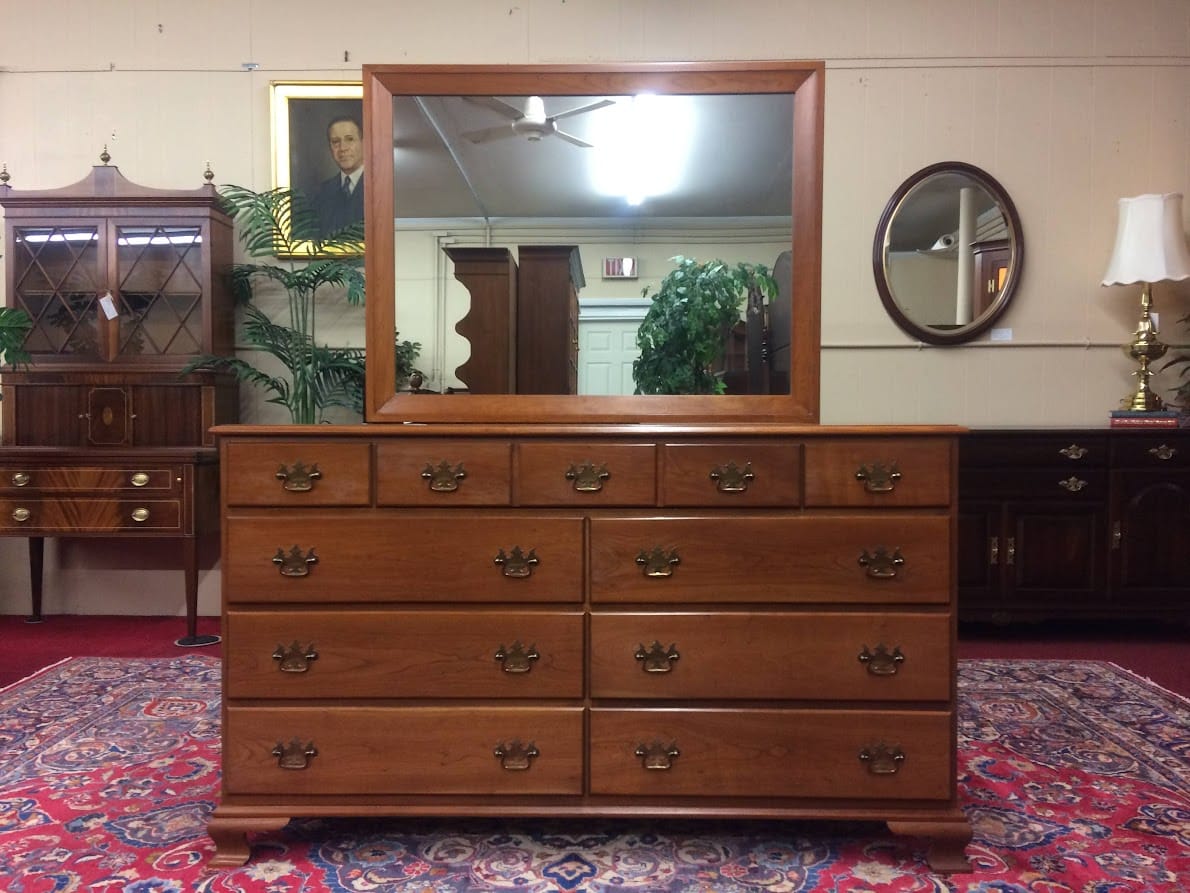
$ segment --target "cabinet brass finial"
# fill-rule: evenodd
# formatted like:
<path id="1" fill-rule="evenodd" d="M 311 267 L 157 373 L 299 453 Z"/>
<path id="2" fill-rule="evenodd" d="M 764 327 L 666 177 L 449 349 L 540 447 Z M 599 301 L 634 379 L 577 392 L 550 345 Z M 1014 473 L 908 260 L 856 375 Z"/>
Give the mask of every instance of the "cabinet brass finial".
<path id="1" fill-rule="evenodd" d="M 0 184 L 7 185 L 11 177 L 7 169 L 6 163 L 0 166 Z"/>
<path id="2" fill-rule="evenodd" d="M 101 161 L 106 166 L 111 159 L 111 155 L 109 154 L 107 145 L 105 144 L 101 153 L 99 157 Z"/>

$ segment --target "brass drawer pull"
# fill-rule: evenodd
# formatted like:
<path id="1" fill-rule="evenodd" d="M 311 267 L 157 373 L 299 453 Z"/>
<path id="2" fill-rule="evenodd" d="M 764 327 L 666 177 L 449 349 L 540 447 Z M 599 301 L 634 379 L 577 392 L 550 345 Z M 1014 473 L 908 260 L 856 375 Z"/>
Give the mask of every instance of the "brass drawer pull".
<path id="1" fill-rule="evenodd" d="M 989 538 L 989 565 L 994 566 L 999 565 L 999 537 L 994 536 Z"/>
<path id="2" fill-rule="evenodd" d="M 1069 478 L 1058 482 L 1058 486 L 1071 493 L 1077 493 L 1084 489 L 1089 483 L 1085 480 L 1073 476 Z"/>
<path id="3" fill-rule="evenodd" d="M 597 468 L 589 461 L 579 466 L 571 465 L 565 473 L 566 479 L 573 482 L 573 489 L 578 492 L 597 492 L 602 490 L 603 482 L 610 478 L 610 473 L 605 463 Z"/>
<path id="4" fill-rule="evenodd" d="M 532 741 L 526 744 L 517 739 L 511 741 L 503 742 L 495 747 L 493 752 L 495 757 L 500 760 L 503 769 L 509 771 L 526 771 L 531 768 L 532 760 L 539 756 L 539 750 Z"/>
<path id="5" fill-rule="evenodd" d="M 641 566 L 643 575 L 647 577 L 667 577 L 672 576 L 675 567 L 680 564 L 680 558 L 676 550 L 666 551 L 658 545 L 648 552 L 641 550 L 635 558 L 636 565 Z"/>
<path id="6" fill-rule="evenodd" d="M 639 646 L 634 655 L 635 659 L 641 663 L 642 670 L 647 673 L 668 673 L 672 671 L 674 662 L 680 659 L 680 655 L 676 648 L 676 644 L 671 644 L 667 650 L 655 639 L 647 649 L 643 643 Z"/>
<path id="7" fill-rule="evenodd" d="M 531 672 L 534 663 L 541 656 L 533 644 L 527 650 L 520 641 L 516 640 L 508 650 L 502 643 L 495 652 L 494 659 L 502 663 L 502 670 L 507 673 L 517 674 Z"/>
<path id="8" fill-rule="evenodd" d="M 671 769 L 676 758 L 680 756 L 680 752 L 675 743 L 666 744 L 656 740 L 647 744 L 641 743 L 635 748 L 634 755 L 641 759 L 643 769 L 650 771 L 663 771 Z"/>
<path id="9" fill-rule="evenodd" d="M 868 673 L 875 676 L 892 676 L 898 673 L 899 665 L 904 662 L 905 658 L 899 646 L 895 646 L 891 652 L 885 644 L 879 642 L 874 651 L 869 651 L 866 643 L 857 657 L 858 661 L 866 666 Z"/>
<path id="10" fill-rule="evenodd" d="M 1121 522 L 1117 521 L 1113 523 L 1111 538 L 1111 550 L 1119 550 L 1122 544 L 1123 534 Z"/>
<path id="11" fill-rule="evenodd" d="M 278 671 L 286 673 L 306 673 L 310 667 L 310 663 L 318 658 L 318 654 L 314 649 L 313 643 L 305 647 L 295 640 L 288 646 L 278 645 L 271 657 L 278 662 Z"/>
<path id="12" fill-rule="evenodd" d="M 319 561 L 312 546 L 309 551 L 305 553 L 295 544 L 287 554 L 280 546 L 271 561 L 277 565 L 281 575 L 287 577 L 304 577 L 310 573 L 310 567 Z"/>
<path id="13" fill-rule="evenodd" d="M 32 513 L 29 509 L 23 507 L 19 507 L 13 510 L 12 515 L 13 520 L 17 522 L 25 522 L 30 518 Z"/>
<path id="14" fill-rule="evenodd" d="M 889 745 L 881 742 L 871 747 L 866 747 L 859 752 L 858 757 L 861 763 L 865 764 L 870 774 L 877 775 L 890 775 L 898 773 L 901 765 L 905 759 L 905 755 L 899 745 Z"/>
<path id="15" fill-rule="evenodd" d="M 1016 549 L 1015 544 L 1015 537 L 1009 537 L 1006 541 L 1006 564 L 1012 567 L 1015 563 L 1015 553 Z"/>
<path id="16" fill-rule="evenodd" d="M 150 510 L 144 507 L 137 507 L 131 513 L 131 519 L 135 522 L 142 523 L 148 520 L 150 516 Z"/>
<path id="17" fill-rule="evenodd" d="M 31 481 L 31 476 L 25 472 L 16 472 L 11 477 L 11 483 L 16 487 L 26 487 Z"/>
<path id="18" fill-rule="evenodd" d="M 278 768 L 292 770 L 303 770 L 308 768 L 310 759 L 317 755 L 318 751 L 312 742 L 302 743 L 299 738 L 294 737 L 288 743 L 278 742 L 270 753 L 278 759 Z"/>
<path id="19" fill-rule="evenodd" d="M 453 467 L 444 459 L 435 466 L 428 463 L 421 473 L 421 477 L 427 481 L 429 490 L 433 492 L 454 492 L 458 490 L 459 482 L 467 478 L 462 462 Z"/>
<path id="20" fill-rule="evenodd" d="M 1173 458 L 1178 450 L 1163 443 L 1157 447 L 1151 448 L 1148 451 L 1149 454 L 1158 460 L 1167 461 Z"/>
<path id="21" fill-rule="evenodd" d="M 502 547 L 494 559 L 494 564 L 502 568 L 503 576 L 511 578 L 527 578 L 531 576 L 533 569 L 539 562 L 534 549 L 530 549 L 526 555 L 519 545 L 513 547 L 510 554 L 506 554 Z"/>
<path id="22" fill-rule="evenodd" d="M 893 492 L 897 483 L 902 476 L 899 470 L 897 460 L 893 461 L 887 464 L 877 462 L 870 465 L 862 465 L 855 473 L 855 478 L 863 483 L 865 491 L 871 493 L 882 493 Z"/>
<path id="23" fill-rule="evenodd" d="M 875 548 L 872 555 L 865 549 L 858 560 L 858 564 L 866 569 L 867 576 L 876 579 L 891 579 L 897 577 L 897 568 L 904 564 L 905 560 L 899 548 L 895 548 L 890 556 L 886 547 L 881 546 Z"/>
<path id="24" fill-rule="evenodd" d="M 747 492 L 749 483 L 755 479 L 750 460 L 741 470 L 732 460 L 725 465 L 718 466 L 710 471 L 709 478 L 716 483 L 717 492 Z"/>
<path id="25" fill-rule="evenodd" d="M 313 466 L 307 468 L 305 464 L 299 461 L 294 464 L 292 468 L 282 464 L 274 476 L 283 482 L 283 489 L 290 492 L 307 492 L 313 490 L 315 482 L 321 478 L 321 473 L 316 462 Z"/>
<path id="26" fill-rule="evenodd" d="M 131 475 L 130 480 L 131 484 L 135 487 L 144 487 L 150 482 L 150 476 L 144 472 L 137 472 Z"/>
<path id="27" fill-rule="evenodd" d="M 1087 449 L 1073 443 L 1069 446 L 1058 450 L 1061 455 L 1071 460 L 1080 460 L 1088 453 Z"/>

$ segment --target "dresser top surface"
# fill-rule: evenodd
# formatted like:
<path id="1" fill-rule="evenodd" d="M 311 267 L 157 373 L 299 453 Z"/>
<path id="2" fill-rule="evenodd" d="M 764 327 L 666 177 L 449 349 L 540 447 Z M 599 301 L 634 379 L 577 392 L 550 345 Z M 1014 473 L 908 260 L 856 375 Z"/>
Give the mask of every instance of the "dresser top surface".
<path id="1" fill-rule="evenodd" d="M 219 437 L 297 437 L 346 438 L 503 436 L 508 437 L 598 437 L 602 436 L 664 438 L 669 437 L 741 437 L 774 436 L 809 438 L 849 436 L 883 437 L 892 436 L 953 436 L 965 433 L 967 429 L 956 425 L 859 425 L 837 426 L 775 423 L 691 424 L 437 424 L 401 424 L 313 425 L 224 425 L 211 429 Z"/>

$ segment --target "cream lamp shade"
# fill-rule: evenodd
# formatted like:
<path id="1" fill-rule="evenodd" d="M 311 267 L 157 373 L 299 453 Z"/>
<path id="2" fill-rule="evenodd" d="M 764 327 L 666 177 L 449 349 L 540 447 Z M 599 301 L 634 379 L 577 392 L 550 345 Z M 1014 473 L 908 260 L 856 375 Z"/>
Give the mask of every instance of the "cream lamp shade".
<path id="1" fill-rule="evenodd" d="M 1102 285 L 1111 285 L 1155 282 L 1190 278 L 1190 258 L 1182 219 L 1183 196 L 1179 193 L 1147 194 L 1119 200 L 1118 227 L 1113 251 Z"/>

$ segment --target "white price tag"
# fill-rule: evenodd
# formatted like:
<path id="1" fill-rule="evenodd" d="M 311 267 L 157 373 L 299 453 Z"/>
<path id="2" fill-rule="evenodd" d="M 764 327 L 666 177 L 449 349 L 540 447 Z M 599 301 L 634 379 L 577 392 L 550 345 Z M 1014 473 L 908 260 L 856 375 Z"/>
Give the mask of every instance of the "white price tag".
<path id="1" fill-rule="evenodd" d="M 106 318 L 110 320 L 114 319 L 119 315 L 115 305 L 113 297 L 109 291 L 105 295 L 101 297 L 99 302 L 104 314 Z"/>

